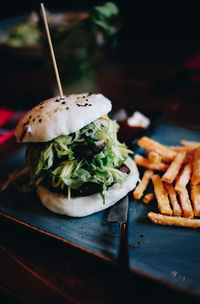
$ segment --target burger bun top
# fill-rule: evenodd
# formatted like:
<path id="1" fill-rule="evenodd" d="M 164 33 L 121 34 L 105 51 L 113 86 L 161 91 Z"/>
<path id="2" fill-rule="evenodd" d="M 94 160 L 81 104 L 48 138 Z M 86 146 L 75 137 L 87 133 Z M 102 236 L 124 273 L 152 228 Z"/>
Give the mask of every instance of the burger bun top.
<path id="1" fill-rule="evenodd" d="M 17 142 L 25 143 L 26 142 L 47 142 L 61 135 L 68 135 L 79 130 L 88 124 L 111 111 L 111 102 L 101 94 L 94 94 L 85 93 L 81 94 L 72 94 L 68 96 L 64 96 L 63 98 L 55 97 L 42 102 L 27 112 L 25 116 L 21 119 L 16 128 L 15 133 Z"/>

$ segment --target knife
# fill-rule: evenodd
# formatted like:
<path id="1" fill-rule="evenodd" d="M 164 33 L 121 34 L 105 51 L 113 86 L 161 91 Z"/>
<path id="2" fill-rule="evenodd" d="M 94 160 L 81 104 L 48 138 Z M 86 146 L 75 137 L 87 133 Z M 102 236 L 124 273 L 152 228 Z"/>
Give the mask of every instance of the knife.
<path id="1" fill-rule="evenodd" d="M 120 303 L 128 303 L 129 297 L 129 290 L 128 286 L 129 280 L 129 265 L 128 242 L 128 230 L 127 226 L 128 212 L 128 208 L 129 202 L 128 195 L 126 195 L 126 196 L 113 206 L 110 209 L 108 216 L 108 222 L 115 222 L 119 223 L 120 229 L 120 240 L 118 254 L 117 270 L 118 272 L 117 282 L 118 286 L 117 291 L 118 291 L 117 298 L 117 302 Z"/>

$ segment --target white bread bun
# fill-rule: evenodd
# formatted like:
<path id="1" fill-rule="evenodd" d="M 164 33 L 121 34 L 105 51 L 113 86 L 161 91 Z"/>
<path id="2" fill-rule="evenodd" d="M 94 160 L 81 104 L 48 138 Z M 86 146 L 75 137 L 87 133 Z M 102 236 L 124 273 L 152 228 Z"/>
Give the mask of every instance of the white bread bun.
<path id="1" fill-rule="evenodd" d="M 86 93 L 84 94 L 74 94 L 66 96 L 62 99 L 59 97 L 55 97 L 47 100 L 41 103 L 30 110 L 26 114 L 20 121 L 17 126 L 15 132 L 17 142 L 47 142 L 60 135 L 66 135 L 75 132 L 95 120 L 111 111 L 111 102 L 101 94 L 92 94 Z"/>
<path id="2" fill-rule="evenodd" d="M 68 203 L 68 199 L 65 195 L 58 193 L 54 193 L 44 187 L 40 185 L 37 189 L 37 193 L 43 205 L 54 213 L 67 215 L 73 217 L 81 217 L 89 215 L 100 211 L 109 207 L 113 205 L 126 195 L 129 192 L 135 188 L 137 182 L 139 177 L 139 173 L 136 165 L 134 161 L 129 157 L 128 158 L 125 163 L 129 168 L 130 172 L 126 179 L 121 186 L 117 183 L 113 184 L 108 190 L 108 195 L 105 204 L 103 204 L 102 198 L 99 193 L 94 194 L 89 196 L 71 198 Z"/>

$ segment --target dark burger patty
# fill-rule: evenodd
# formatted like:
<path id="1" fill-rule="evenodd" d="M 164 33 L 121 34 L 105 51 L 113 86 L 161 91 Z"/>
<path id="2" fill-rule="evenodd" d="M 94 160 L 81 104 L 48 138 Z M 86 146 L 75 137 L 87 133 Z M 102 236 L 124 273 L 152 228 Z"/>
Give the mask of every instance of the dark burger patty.
<path id="1" fill-rule="evenodd" d="M 91 195 L 95 193 L 97 193 L 101 191 L 101 185 L 96 183 L 90 182 L 85 182 L 80 188 L 76 189 L 71 189 L 71 196 L 73 197 L 82 196 L 86 196 Z M 46 182 L 43 182 L 44 186 L 49 188 L 50 191 L 56 193 L 61 193 L 67 195 L 67 191 L 66 187 L 63 189 L 59 188 L 61 187 L 56 188 Z"/>
<path id="2" fill-rule="evenodd" d="M 95 193 L 97 193 L 101 191 L 101 185 L 96 183 L 91 182 L 87 182 L 85 183 L 78 189 L 71 189 L 71 195 L 75 197 L 78 196 L 86 196 L 91 195 Z"/>

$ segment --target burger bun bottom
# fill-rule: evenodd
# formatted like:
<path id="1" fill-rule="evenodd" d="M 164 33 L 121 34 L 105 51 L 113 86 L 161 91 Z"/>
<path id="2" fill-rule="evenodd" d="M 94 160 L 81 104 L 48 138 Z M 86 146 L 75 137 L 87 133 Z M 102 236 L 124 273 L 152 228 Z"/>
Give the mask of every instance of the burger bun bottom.
<path id="1" fill-rule="evenodd" d="M 68 197 L 62 194 L 58 193 L 54 193 L 49 190 L 43 186 L 39 185 L 37 188 L 37 193 L 42 203 L 46 208 L 55 213 L 69 216 L 74 217 L 82 217 L 87 216 L 100 211 L 109 207 L 113 205 L 126 195 L 129 192 L 135 188 L 137 182 L 139 177 L 139 173 L 136 165 L 134 161 L 129 157 L 128 158 L 125 163 L 131 171 L 121 186 L 117 183 L 113 184 L 108 190 L 106 199 L 104 204 L 101 196 L 98 192 L 89 196 L 80 197 L 73 197 L 68 200 Z"/>

